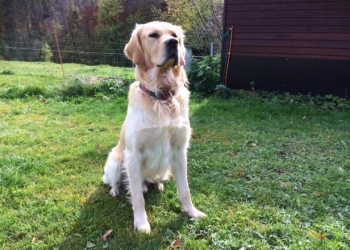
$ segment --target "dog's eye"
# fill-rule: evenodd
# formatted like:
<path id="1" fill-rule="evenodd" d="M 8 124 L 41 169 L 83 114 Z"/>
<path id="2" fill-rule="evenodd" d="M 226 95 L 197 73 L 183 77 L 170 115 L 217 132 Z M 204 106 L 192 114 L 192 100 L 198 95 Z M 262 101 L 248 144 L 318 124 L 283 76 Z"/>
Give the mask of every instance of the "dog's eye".
<path id="1" fill-rule="evenodd" d="M 149 33 L 149 37 L 154 38 L 159 38 L 159 34 L 155 32 L 150 34 Z"/>
<path id="2" fill-rule="evenodd" d="M 171 35 L 175 38 L 177 38 L 177 35 L 174 33 Z"/>

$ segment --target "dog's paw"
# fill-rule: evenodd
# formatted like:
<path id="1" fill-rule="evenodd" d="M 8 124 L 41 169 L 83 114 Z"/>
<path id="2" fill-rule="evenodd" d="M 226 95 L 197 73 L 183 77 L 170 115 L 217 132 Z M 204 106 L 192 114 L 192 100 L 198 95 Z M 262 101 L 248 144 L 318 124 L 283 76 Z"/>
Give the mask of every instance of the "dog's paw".
<path id="1" fill-rule="evenodd" d="M 143 193 L 147 193 L 148 192 L 148 188 L 146 183 L 144 181 L 142 184 L 142 189 Z"/>
<path id="2" fill-rule="evenodd" d="M 155 188 L 160 192 L 163 192 L 164 190 L 164 184 L 162 183 L 154 183 Z"/>
<path id="3" fill-rule="evenodd" d="M 115 197 L 120 194 L 119 193 L 119 192 L 118 188 L 111 188 L 110 192 L 109 192 L 111 196 Z"/>
<path id="4" fill-rule="evenodd" d="M 195 219 L 199 219 L 203 217 L 206 217 L 207 215 L 194 207 L 190 209 L 188 210 L 190 211 L 187 211 L 188 216 Z"/>
<path id="5" fill-rule="evenodd" d="M 147 219 L 147 215 L 145 211 L 141 211 L 137 213 L 134 213 L 134 229 L 138 231 L 139 232 L 145 233 L 149 234 L 151 231 L 150 225 Z"/>
<path id="6" fill-rule="evenodd" d="M 137 224 L 135 221 L 134 228 L 134 229 L 141 233 L 143 233 L 150 234 L 151 230 L 150 225 L 146 220 L 146 223 L 141 224 Z"/>

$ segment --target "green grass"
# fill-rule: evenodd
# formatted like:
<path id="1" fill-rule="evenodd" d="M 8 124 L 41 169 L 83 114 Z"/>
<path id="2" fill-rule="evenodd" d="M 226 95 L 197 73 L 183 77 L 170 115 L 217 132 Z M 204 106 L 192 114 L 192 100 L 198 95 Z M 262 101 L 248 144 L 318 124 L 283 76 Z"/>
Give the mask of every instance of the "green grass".
<path id="1" fill-rule="evenodd" d="M 66 78 L 60 76 L 60 65 L 47 63 L 0 62 L 0 249 L 171 249 L 178 244 L 181 249 L 350 249 L 350 111 L 330 111 L 308 103 L 279 102 L 258 97 L 244 97 L 238 96 L 225 100 L 214 98 L 193 98 L 190 107 L 190 117 L 193 133 L 188 156 L 189 181 L 194 204 L 201 210 L 207 213 L 208 217 L 199 221 L 191 220 L 181 212 L 174 181 L 167 182 L 163 194 L 152 190 L 144 196 L 152 232 L 149 236 L 133 232 L 133 219 L 131 206 L 124 193 L 115 199 L 108 195 L 109 188 L 102 185 L 101 178 L 104 163 L 110 149 L 115 145 L 126 112 L 127 104 L 123 85 L 114 84 L 115 79 L 129 78 L 133 71 L 103 66 L 65 65 Z M 91 76 L 96 76 L 100 81 L 94 84 L 84 84 Z M 105 243 L 101 235 L 113 228 L 111 235 Z M 28 85 L 43 92 L 28 91 Z"/>
<path id="2" fill-rule="evenodd" d="M 86 94 L 93 92 L 96 85 L 111 85 L 111 83 L 117 83 L 123 79 L 128 79 L 128 83 L 132 77 L 133 79 L 133 72 L 131 68 L 117 68 L 105 65 L 97 66 L 91 66 L 75 64 L 64 64 L 64 78 L 63 75 L 62 68 L 59 64 L 40 62 L 42 63 L 26 63 L 0 61 L 0 75 L 1 79 L 0 84 L 0 97 L 8 99 L 13 98 L 22 98 L 28 96 L 39 95 L 47 97 L 58 97 L 61 91 L 66 92 L 64 97 L 69 97 L 68 92 L 73 93 L 73 95 L 81 95 L 81 86 L 87 90 Z M 73 83 L 84 83 L 82 84 L 75 84 Z"/>

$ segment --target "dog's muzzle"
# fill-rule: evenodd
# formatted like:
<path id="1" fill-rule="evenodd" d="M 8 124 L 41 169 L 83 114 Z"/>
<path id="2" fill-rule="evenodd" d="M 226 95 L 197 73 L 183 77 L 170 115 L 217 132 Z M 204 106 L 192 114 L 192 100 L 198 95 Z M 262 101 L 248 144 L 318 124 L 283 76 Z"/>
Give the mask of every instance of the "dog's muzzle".
<path id="1" fill-rule="evenodd" d="M 178 65 L 178 40 L 173 38 L 171 38 L 165 41 L 165 60 L 163 64 L 162 65 L 158 65 L 158 67 L 169 67 L 167 66 L 176 67 L 174 66 Z"/>

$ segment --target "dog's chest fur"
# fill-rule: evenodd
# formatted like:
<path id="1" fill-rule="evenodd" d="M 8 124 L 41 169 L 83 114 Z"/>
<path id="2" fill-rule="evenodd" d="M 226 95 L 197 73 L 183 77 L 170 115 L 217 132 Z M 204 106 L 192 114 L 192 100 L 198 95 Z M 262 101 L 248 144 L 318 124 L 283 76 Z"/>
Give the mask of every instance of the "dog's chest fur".
<path id="1" fill-rule="evenodd" d="M 179 150 L 186 150 L 188 145 L 190 128 L 186 126 L 166 126 L 168 127 L 146 128 L 141 130 L 137 133 L 135 145 L 142 156 L 141 164 L 143 179 L 149 181 L 160 181 L 167 177 L 169 169 L 172 165 L 174 156 L 175 157 Z"/>
<path id="2" fill-rule="evenodd" d="M 132 157 L 140 156 L 141 168 L 141 172 L 143 180 L 158 182 L 166 178 L 173 163 L 173 159 L 179 151 L 186 152 L 190 138 L 191 130 L 188 115 L 188 91 L 186 88 L 180 89 L 181 98 L 176 96 L 173 97 L 170 103 L 162 101 L 155 101 L 154 98 L 143 92 L 136 83 L 131 86 L 129 97 L 129 105 L 125 123 L 126 155 Z"/>

